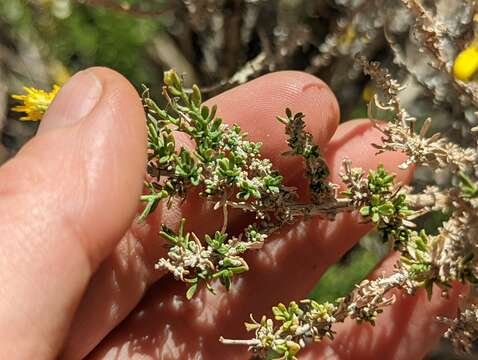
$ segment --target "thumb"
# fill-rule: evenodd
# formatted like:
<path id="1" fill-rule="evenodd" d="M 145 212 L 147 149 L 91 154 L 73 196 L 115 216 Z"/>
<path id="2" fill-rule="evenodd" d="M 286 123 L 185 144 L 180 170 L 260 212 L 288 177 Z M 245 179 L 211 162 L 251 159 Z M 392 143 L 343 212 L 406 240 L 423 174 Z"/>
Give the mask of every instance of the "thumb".
<path id="1" fill-rule="evenodd" d="M 42 121 L 38 134 L 24 146 L 17 156 L 0 168 L 0 335 L 0 358 L 54 358 L 60 349 L 74 312 L 91 275 L 116 244 L 133 220 L 142 188 L 146 159 L 146 129 L 141 103 L 133 87 L 119 74 L 103 68 L 94 68 L 76 74 L 59 93 Z"/>

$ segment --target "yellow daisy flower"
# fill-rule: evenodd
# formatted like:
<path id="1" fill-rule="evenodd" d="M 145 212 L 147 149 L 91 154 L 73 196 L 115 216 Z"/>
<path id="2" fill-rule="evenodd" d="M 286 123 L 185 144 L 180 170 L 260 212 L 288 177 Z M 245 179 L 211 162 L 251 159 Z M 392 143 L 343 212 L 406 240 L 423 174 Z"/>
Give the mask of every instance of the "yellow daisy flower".
<path id="1" fill-rule="evenodd" d="M 43 90 L 32 87 L 24 87 L 25 93 L 24 95 L 12 95 L 13 99 L 23 102 L 23 104 L 13 107 L 12 111 L 25 113 L 26 115 L 21 117 L 20 120 L 29 121 L 40 121 L 51 103 L 59 91 L 61 86 L 54 85 L 51 91 L 47 92 Z"/>

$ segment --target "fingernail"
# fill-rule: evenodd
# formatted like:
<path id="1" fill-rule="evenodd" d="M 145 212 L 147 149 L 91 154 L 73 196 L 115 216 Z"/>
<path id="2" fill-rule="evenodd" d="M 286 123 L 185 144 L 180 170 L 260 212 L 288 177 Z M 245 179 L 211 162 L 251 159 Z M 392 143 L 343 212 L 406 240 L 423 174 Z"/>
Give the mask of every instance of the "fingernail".
<path id="1" fill-rule="evenodd" d="M 80 121 L 89 114 L 100 100 L 103 88 L 101 80 L 90 70 L 85 70 L 76 74 L 66 83 L 53 101 L 41 122 L 38 132 L 42 132 L 72 125 Z"/>

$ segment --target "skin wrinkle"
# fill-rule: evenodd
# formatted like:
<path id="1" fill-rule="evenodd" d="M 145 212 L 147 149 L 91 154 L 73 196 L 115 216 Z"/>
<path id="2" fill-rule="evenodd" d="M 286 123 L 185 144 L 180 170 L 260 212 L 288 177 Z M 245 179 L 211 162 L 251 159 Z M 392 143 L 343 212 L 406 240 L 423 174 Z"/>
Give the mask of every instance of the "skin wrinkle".
<path id="1" fill-rule="evenodd" d="M 14 242 L 16 241 L 10 243 L 15 247 L 8 252 L 9 253 L 2 254 L 2 261 L 9 262 L 13 268 L 21 269 L 21 263 L 26 259 L 30 258 L 35 249 L 35 246 L 25 246 L 30 244 L 25 244 L 21 242 Z M 5 212 L 5 218 L 6 222 L 0 228 L 4 234 L 17 234 L 17 237 L 27 237 L 32 234 L 31 227 L 25 227 L 17 228 L 15 225 L 17 219 L 21 219 L 24 215 L 23 213 L 18 214 L 13 212 Z M 3 289 L 7 289 L 14 284 L 17 278 L 24 280 L 27 278 L 26 273 L 22 271 L 17 271 L 14 276 L 10 276 L 5 272 L 0 272 L 0 277 Z M 4 293 L 1 299 L 9 299 L 6 293 Z M 15 256 L 15 254 L 21 254 L 24 256 Z M 44 250 L 40 247 L 40 251 Z M 14 305 L 12 300 L 11 305 Z"/>
<path id="2" fill-rule="evenodd" d="M 129 255 L 134 257 L 136 267 L 140 269 L 139 272 L 142 274 L 141 289 L 144 292 L 148 286 L 148 280 L 151 276 L 151 270 L 152 268 L 148 266 L 150 265 L 145 263 L 144 248 L 141 242 L 139 241 L 131 235 L 127 237 L 129 241 L 128 242 L 133 250 Z"/>
<path id="3" fill-rule="evenodd" d="M 51 246 L 45 246 L 51 243 L 50 239 L 48 235 L 52 230 L 62 226 L 55 221 L 53 227 L 50 219 L 55 219 L 54 217 L 52 218 L 46 218 L 47 221 L 43 222 L 39 221 L 30 223 L 30 227 L 17 228 L 10 232 L 10 234 L 17 234 L 16 238 L 37 238 L 38 240 L 36 244 L 41 244 L 41 245 L 31 249 L 30 255 L 28 255 L 22 258 L 23 263 L 27 259 L 35 258 L 39 256 L 40 252 L 47 252 L 51 254 L 51 252 L 59 253 L 59 251 Z M 27 330 L 26 328 L 24 333 L 32 334 L 39 333 L 43 331 L 38 321 L 25 309 L 22 316 L 30 319 L 26 323 L 30 323 Z M 16 283 L 32 283 L 29 280 L 29 275 L 18 270 L 12 280 Z M 43 293 L 46 289 L 44 280 L 39 281 L 38 280 L 33 282 L 33 286 L 30 291 L 34 291 L 34 287 L 37 287 L 36 293 Z M 39 268 L 35 273 L 40 274 L 48 273 L 48 270 L 59 271 L 61 274 L 64 269 L 60 268 L 56 270 L 51 268 L 52 265 L 44 264 L 49 268 Z M 51 349 L 53 349 L 59 344 L 45 342 L 44 346 L 45 346 L 44 354 L 49 354 Z M 65 314 L 71 313 L 76 305 L 75 300 L 73 303 L 65 304 L 69 309 Z M 21 309 L 17 300 L 16 304 L 12 304 L 15 309 L 15 316 L 19 317 L 18 313 Z M 76 249 L 78 243 L 72 243 L 67 245 L 72 249 Z M 39 355 L 43 352 L 36 348 L 31 351 Z M 23 253 L 25 256 L 25 242 L 18 242 L 23 245 L 22 248 Z M 48 304 L 42 302 L 39 308 L 45 308 Z M 32 228 L 31 226 L 41 224 L 41 228 Z M 65 227 L 63 231 L 66 232 L 71 231 L 71 228 Z M 59 333 L 65 333 L 66 329 L 59 329 Z M 80 261 L 80 268 L 83 268 L 85 263 Z M 29 299 L 28 294 L 20 299 Z M 50 283 L 49 287 L 55 287 L 55 283 Z M 9 298 L 7 296 L 2 299 L 2 302 Z M 63 340 L 59 337 L 56 342 L 60 342 Z M 24 231 L 25 234 L 19 234 L 18 231 Z M 22 266 L 18 266 L 17 269 L 22 269 Z M 8 287 L 8 282 L 3 284 Z M 86 285 L 86 273 L 84 279 Z M 71 269 L 73 264 L 69 264 Z M 66 234 L 66 238 L 68 239 L 68 234 Z M 33 233 L 33 237 L 29 235 Z M 79 253 L 81 255 L 81 248 Z"/>
<path id="4" fill-rule="evenodd" d="M 84 228 L 79 225 L 75 218 L 72 218 L 71 214 L 65 213 L 61 218 L 63 223 L 61 227 L 63 230 L 68 229 L 72 232 L 71 237 L 65 237 L 68 239 L 75 239 L 71 242 L 79 243 L 83 245 L 79 247 L 87 261 L 88 265 L 86 273 L 89 274 L 88 277 L 94 272 L 97 267 L 96 264 L 99 259 L 93 256 L 90 256 L 85 249 L 85 245 L 89 238 L 88 233 L 86 233 Z"/>
<path id="5" fill-rule="evenodd" d="M 115 305 L 116 300 L 115 295 L 119 294 L 119 285 L 115 285 L 112 279 L 117 274 L 114 272 L 109 272 L 109 277 L 96 279 L 89 285 L 94 289 L 101 288 L 97 292 L 97 297 L 93 296 L 88 293 L 84 299 L 83 303 L 94 305 L 105 311 L 100 312 L 94 321 L 101 323 L 114 320 L 111 316 L 111 307 Z M 87 328 L 91 326 L 91 322 L 84 321 L 78 326 L 81 328 Z M 93 342 L 95 341 L 94 337 L 86 335 L 86 338 L 82 339 L 87 343 Z M 111 259 L 102 266 L 109 267 L 112 260 Z M 77 315 L 84 311 L 81 306 L 77 311 Z M 116 319 L 118 319 L 118 314 L 116 314 Z"/>
<path id="6" fill-rule="evenodd" d="M 112 269 L 111 273 L 112 277 L 116 277 L 117 282 L 115 287 L 113 291 L 106 291 L 104 284 L 108 284 L 115 285 L 108 280 L 104 280 L 97 282 L 97 288 L 96 295 L 89 293 L 91 299 L 86 303 L 93 305 L 99 309 L 104 306 L 109 308 L 114 307 L 117 309 L 114 318 L 110 317 L 110 321 L 121 321 L 123 316 L 119 313 L 122 303 L 119 299 L 124 299 L 121 294 L 128 294 L 128 288 L 133 287 L 135 292 L 143 292 L 148 285 L 149 278 L 147 268 L 143 261 L 143 257 L 139 255 L 143 250 L 141 242 L 134 238 L 129 230 L 126 235 L 120 243 L 113 255 L 102 267 L 108 269 Z M 108 302 L 101 294 L 105 292 L 115 294 L 118 296 L 111 295 Z M 103 299 L 98 304 L 98 295 Z M 130 277 L 132 273 L 135 279 L 130 279 Z M 89 327 L 92 324 L 85 324 L 85 327 Z"/>
<path id="7" fill-rule="evenodd" d="M 307 84 L 302 87 L 301 91 L 304 92 L 312 88 L 314 88 L 318 90 L 321 90 L 328 87 L 323 83 L 316 82 L 312 82 Z"/>
<path id="8" fill-rule="evenodd" d="M 29 279 L 29 274 L 23 271 L 18 271 L 12 277 L 4 276 L 1 277 L 2 288 L 0 286 L 1 303 L 8 303 L 7 307 L 13 309 L 17 312 L 17 316 L 19 315 L 28 318 L 30 323 L 33 328 L 39 328 L 39 324 L 34 322 L 32 316 L 22 305 L 27 297 L 22 297 L 15 299 L 9 297 L 7 291 L 16 281 L 24 282 Z M 10 221 L 6 221 L 2 226 L 2 227 L 6 226 L 4 233 L 13 234 L 19 231 L 24 233 L 25 235 L 29 233 L 25 230 L 29 228 L 16 228 L 10 224 L 15 224 L 15 219 L 11 217 L 12 213 L 7 213 L 7 216 L 11 216 L 5 220 L 12 220 Z M 21 269 L 20 264 L 24 259 L 15 256 L 11 256 L 11 254 L 2 254 L 1 260 L 11 262 L 16 259 L 14 267 Z M 9 315 L 10 318 L 14 317 L 15 313 L 4 313 L 3 316 Z M 25 249 L 24 244 L 22 244 L 15 242 L 16 245 L 22 245 L 21 251 Z M 17 254 L 22 253 L 19 251 L 13 251 L 12 254 Z M 19 336 L 21 335 L 21 331 L 19 331 Z M 30 248 L 28 252 L 31 252 Z M 2 275 L 1 271 L 0 275 Z"/>
<path id="9" fill-rule="evenodd" d="M 159 271 L 154 268 L 154 264 L 159 260 L 154 256 L 153 252 L 149 250 L 146 246 L 145 242 L 140 240 L 142 238 L 140 235 L 136 235 L 134 231 L 131 231 L 133 241 L 135 241 L 138 247 L 142 248 L 141 255 L 138 254 L 138 259 L 143 265 L 144 278 L 145 290 L 158 278 L 163 276 L 167 271 Z"/>
<path id="10" fill-rule="evenodd" d="M 69 199 L 62 199 L 62 204 L 70 204 L 72 201 L 75 205 L 73 211 L 70 207 L 65 209 L 63 214 L 65 226 L 72 229 L 80 241 L 83 246 L 83 251 L 88 258 L 89 266 L 89 272 L 92 273 L 96 270 L 96 265 L 100 260 L 99 256 L 94 256 L 100 251 L 92 251 L 88 254 L 87 248 L 91 234 L 87 229 L 79 225 L 77 221 L 78 217 L 86 217 L 89 211 L 88 205 L 94 201 L 93 194 L 91 190 L 95 188 L 96 184 L 92 184 L 90 177 L 90 172 L 86 164 L 87 162 L 82 150 L 88 147 L 83 136 L 83 132 L 79 129 L 78 134 L 78 141 L 75 145 L 75 150 L 70 152 L 70 154 L 83 154 L 83 159 L 79 161 L 74 160 L 75 155 L 71 155 L 71 159 L 60 162 L 70 166 L 80 167 L 82 169 L 80 172 L 88 175 L 75 177 L 75 184 L 64 184 L 72 189 L 61 192 L 70 196 L 75 200 Z M 66 171 L 71 171 L 67 167 Z"/>
<path id="11" fill-rule="evenodd" d="M 45 164 L 39 164 L 34 154 L 28 151 L 20 151 L 17 156 L 3 165 L 0 171 L 1 176 L 7 179 L 0 186 L 0 197 L 5 198 L 23 195 L 28 195 L 34 188 L 35 193 L 44 189 L 37 189 L 46 183 L 48 184 L 52 183 L 51 167 L 41 166 Z M 28 169 L 28 177 L 23 176 L 24 170 L 18 170 L 21 169 Z M 60 154 L 62 161 L 69 162 L 64 159 L 67 154 Z"/>
<path id="12" fill-rule="evenodd" d="M 317 219 L 309 219 L 310 223 L 306 223 L 305 221 L 301 221 L 298 223 L 291 226 L 284 227 L 282 231 L 269 239 L 260 251 L 254 254 L 253 261 L 255 267 L 265 269 L 273 269 L 277 268 L 279 260 L 285 256 L 288 256 L 289 249 L 288 244 L 291 241 L 304 243 L 307 242 L 305 236 L 310 227 L 316 225 Z M 285 235 L 281 233 L 285 231 Z M 320 226 L 319 222 L 318 226 Z"/>
<path id="13" fill-rule="evenodd" d="M 75 144 L 76 149 L 70 153 L 75 154 L 81 154 L 81 160 L 72 159 L 66 163 L 81 168 L 80 173 L 84 175 L 75 178 L 75 186 L 71 186 L 71 192 L 68 194 L 74 194 L 74 210 L 66 211 L 64 216 L 68 218 L 66 223 L 70 226 L 79 227 L 77 220 L 78 217 L 88 217 L 91 210 L 91 204 L 95 203 L 95 189 L 101 187 L 103 169 L 107 167 L 114 173 L 117 161 L 114 156 L 106 165 L 103 148 L 108 147 L 107 141 L 104 136 L 96 136 L 81 128 L 90 126 L 85 122 L 79 123 L 78 136 L 78 140 Z M 77 233 L 86 231 L 86 235 L 80 237 L 84 245 L 85 249 L 90 248 L 90 251 L 85 251 L 88 255 L 92 274 L 104 255 L 104 245 L 100 242 L 91 241 L 91 239 L 96 237 L 93 232 L 97 232 L 98 228 L 83 228 L 77 229 Z M 110 185 L 113 193 L 118 193 L 118 180 L 113 176 Z M 71 200 L 65 202 L 69 204 Z"/>
<path id="14" fill-rule="evenodd" d="M 52 227 L 45 225 L 51 223 L 51 219 L 62 219 L 62 209 L 48 204 L 61 203 L 63 199 L 53 199 L 51 193 L 40 189 L 34 191 L 37 197 L 35 205 L 29 207 L 33 212 L 38 211 L 37 216 L 30 214 L 38 218 L 44 215 L 40 210 L 43 206 L 56 209 L 58 216 L 45 218 L 43 222 L 36 222 L 30 223 L 28 227 L 16 228 L 11 233 L 22 231 L 24 234 L 17 237 L 22 238 L 34 238 L 46 233 L 47 235 Z M 30 170 L 30 174 L 37 174 L 33 182 L 33 188 L 37 188 L 36 184 L 42 184 L 51 180 L 51 178 L 45 168 L 44 168 L 34 161 L 33 157 L 23 154 L 14 161 L 26 162 L 26 164 L 20 166 L 20 168 L 27 166 Z M 31 183 L 30 187 L 24 190 L 11 187 L 9 196 L 5 191 L 2 196 L 5 202 L 10 198 L 12 203 L 23 202 L 14 198 L 25 197 L 26 202 L 31 201 L 29 194 L 31 190 Z M 24 245 L 30 245 L 27 251 L 31 254 L 45 248 L 45 246 L 33 246 L 39 244 L 22 242 L 22 251 L 18 252 L 24 254 L 27 249 Z M 24 215 L 22 214 L 11 221 L 12 224 L 19 223 L 15 219 L 21 219 Z M 54 224 L 54 228 L 61 228 L 63 224 Z M 38 241 L 44 245 L 48 243 L 48 238 L 45 238 L 46 241 Z M 46 202 L 38 204 L 38 199 L 45 199 Z M 33 225 L 40 226 L 42 228 L 30 229 Z M 13 212 L 5 212 L 6 216 L 10 216 Z M 66 229 L 70 229 L 69 225 Z M 55 195 L 58 193 L 52 193 Z M 31 230 L 28 232 L 25 230 Z"/>
<path id="15" fill-rule="evenodd" d="M 228 313 L 230 313 L 230 307 L 228 311 L 227 297 L 228 295 L 221 291 L 216 295 L 209 293 L 204 293 L 201 302 L 200 310 L 197 306 L 197 313 L 196 318 L 197 323 L 204 324 L 204 326 L 209 327 L 213 326 L 216 322 L 218 317 L 222 315 L 227 316 Z M 208 304 L 208 306 L 205 305 Z"/>

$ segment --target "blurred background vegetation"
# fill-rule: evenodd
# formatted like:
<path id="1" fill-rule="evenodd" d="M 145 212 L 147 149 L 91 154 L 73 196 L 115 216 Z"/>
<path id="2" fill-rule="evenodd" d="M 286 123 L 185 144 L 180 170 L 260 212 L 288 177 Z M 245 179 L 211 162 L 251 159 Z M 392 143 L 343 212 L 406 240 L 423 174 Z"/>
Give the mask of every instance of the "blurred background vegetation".
<path id="1" fill-rule="evenodd" d="M 367 54 L 388 61 L 384 54 L 385 38 L 376 35 L 360 42 L 357 27 L 337 23 L 338 14 L 345 9 L 329 1 L 283 0 L 279 1 L 253 0 L 191 1 L 141 0 L 104 0 L 92 1 L 54 0 L 0 0 L 0 126 L 1 132 L 0 163 L 8 159 L 36 132 L 37 123 L 18 122 L 18 115 L 9 110 L 13 104 L 10 94 L 21 92 L 24 85 L 48 89 L 54 84 L 63 84 L 75 72 L 91 66 L 107 66 L 120 72 L 139 89 L 142 83 L 151 86 L 153 93 L 160 93 L 163 70 L 173 67 L 184 73 L 189 84 L 196 82 L 206 88 L 209 96 L 267 72 L 280 69 L 302 69 L 320 76 L 330 84 L 339 99 L 343 118 L 366 116 L 366 101 L 370 99 L 371 87 L 358 70 L 348 77 L 338 76 L 351 67 L 351 61 L 344 57 L 331 66 L 327 55 L 339 57 L 357 42 Z M 374 234 L 369 234 L 362 242 L 344 256 L 340 263 L 330 269 L 312 291 L 311 296 L 321 301 L 334 299 L 345 295 L 372 270 L 387 251 Z M 335 53 L 325 46 L 320 47 L 329 32 L 339 31 L 336 37 L 340 46 Z M 430 358 L 455 358 L 446 348 L 440 348 Z M 426 220 L 429 228 L 436 228 L 439 219 L 431 217 Z M 424 108 L 421 102 L 416 108 L 417 113 Z"/>
<path id="2" fill-rule="evenodd" d="M 62 84 L 75 72 L 90 66 L 106 66 L 123 73 L 137 88 L 146 83 L 155 93 L 159 93 L 163 70 L 173 67 L 185 75 L 187 84 L 197 83 L 209 90 L 207 95 L 211 96 L 224 89 L 271 70 L 284 69 L 304 69 L 307 64 L 300 55 L 306 55 L 305 59 L 318 50 L 302 42 L 309 31 L 293 22 L 296 17 L 314 18 L 315 6 L 309 6 L 306 1 L 293 0 L 273 2 L 260 0 L 221 1 L 211 0 L 194 1 L 138 0 L 95 0 L 91 1 L 57 0 L 1 0 L 0 5 L 0 123 L 3 128 L 2 142 L 3 146 L 0 150 L 0 161 L 7 159 L 34 133 L 36 125 L 12 122 L 17 116 L 8 111 L 12 104 L 8 94 L 20 92 L 23 86 L 34 86 L 50 90 L 52 84 Z M 316 33 L 324 37 L 327 20 L 314 25 Z M 282 38 L 289 33 L 288 27 L 298 26 L 289 43 Z M 270 47 L 267 61 L 262 57 L 264 44 Z M 258 17 L 269 16 L 270 23 L 259 24 Z M 247 63 L 255 61 L 256 70 L 247 71 Z M 239 78 L 233 79 L 234 74 L 242 68 L 246 70 Z M 357 114 L 364 114 L 365 101 Z M 272 35 L 272 30 L 283 33 Z M 252 22 L 248 27 L 244 25 L 247 21 Z M 242 20 L 240 13 L 247 13 Z"/>
<path id="3" fill-rule="evenodd" d="M 3 146 L 0 156 L 2 161 L 12 155 L 34 132 L 37 125 L 11 121 L 18 116 L 8 111 L 12 103 L 8 94 L 21 92 L 23 86 L 34 86 L 49 90 L 53 84 L 63 84 L 73 73 L 90 66 L 108 66 L 122 73 L 138 87 L 144 82 L 156 86 L 161 80 L 162 67 L 156 65 L 149 48 L 156 34 L 163 29 L 163 17 L 138 17 L 123 11 L 112 10 L 99 6 L 90 6 L 66 0 L 9 0 L 0 2 L 0 119 L 3 126 L 2 142 Z"/>

